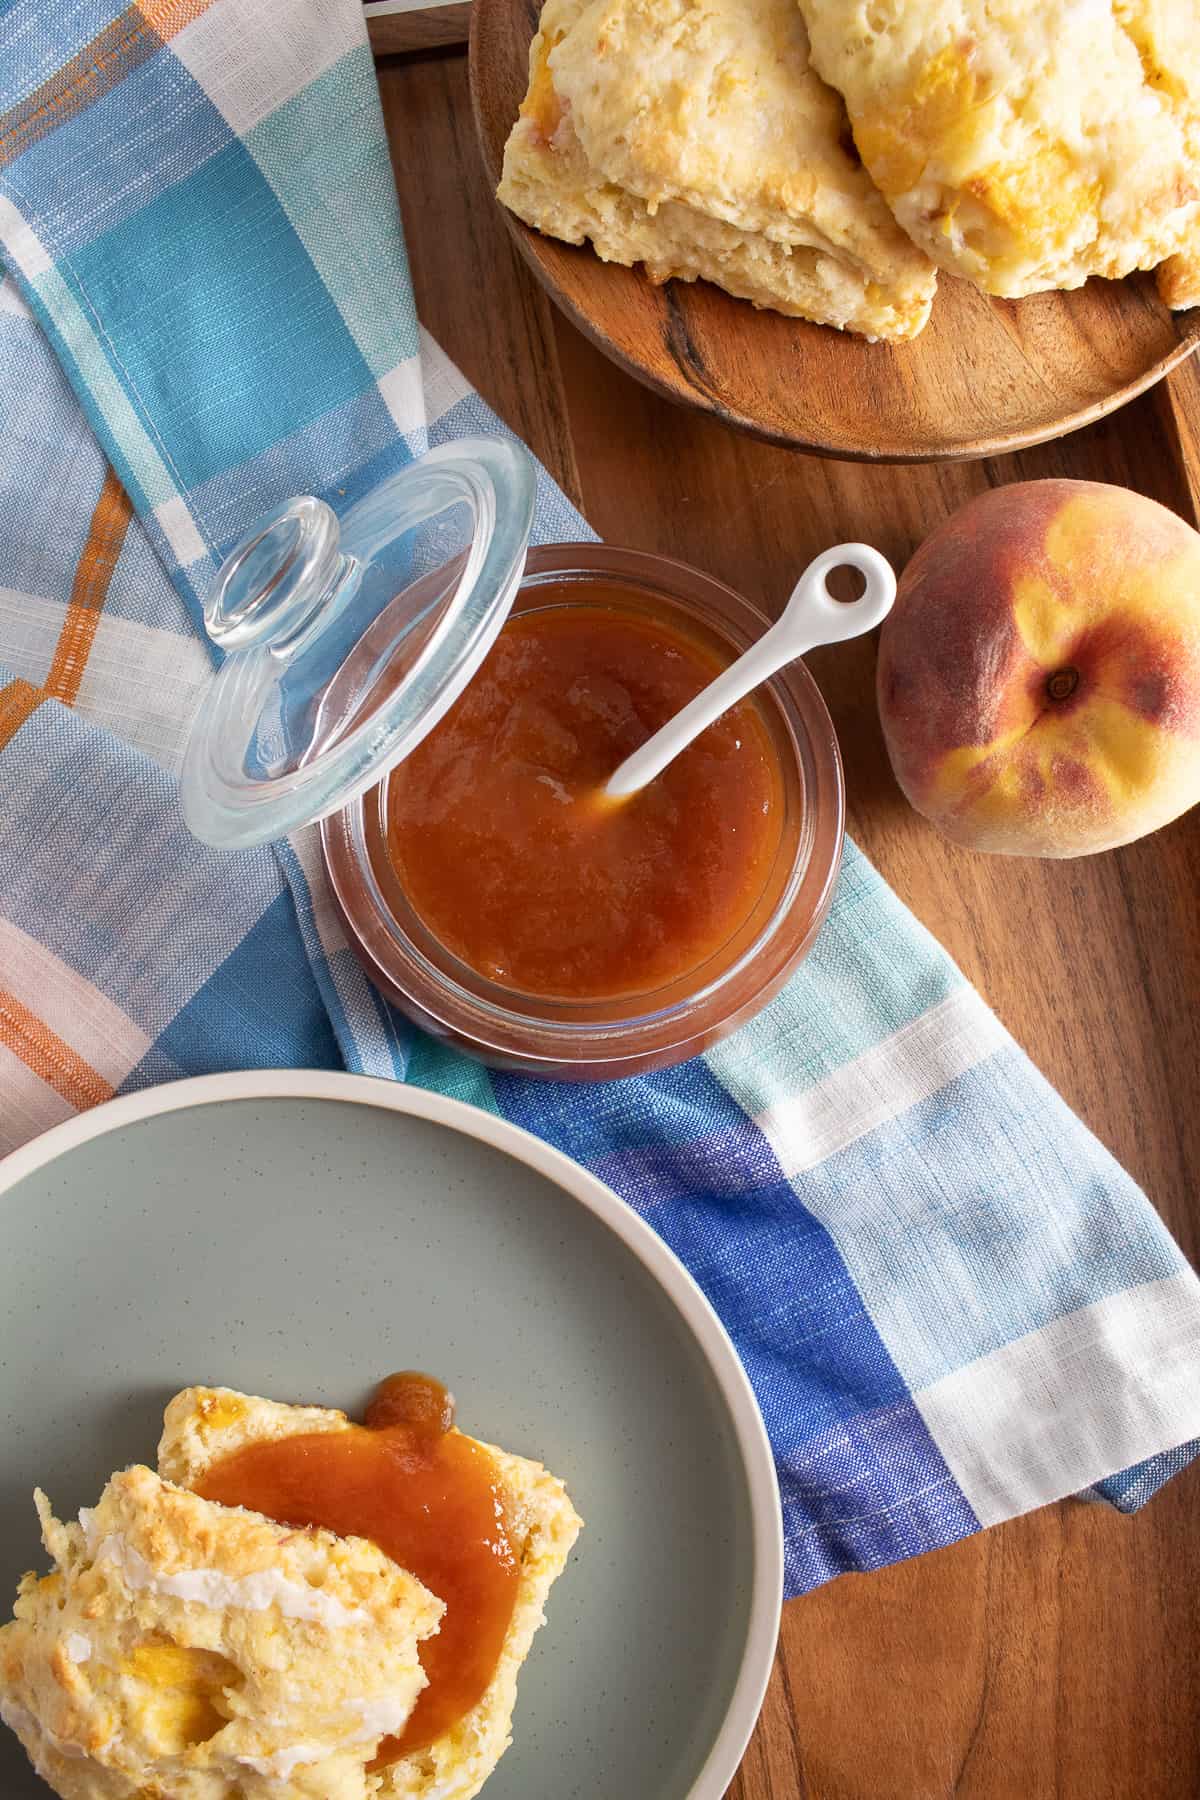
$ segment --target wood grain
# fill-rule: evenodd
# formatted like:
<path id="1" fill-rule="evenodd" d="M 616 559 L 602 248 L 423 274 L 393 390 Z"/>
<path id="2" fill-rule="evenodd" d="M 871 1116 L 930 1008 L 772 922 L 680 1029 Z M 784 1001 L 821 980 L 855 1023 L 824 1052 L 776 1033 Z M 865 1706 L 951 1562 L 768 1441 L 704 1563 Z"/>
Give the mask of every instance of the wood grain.
<path id="1" fill-rule="evenodd" d="M 931 321 L 917 339 L 904 345 L 872 344 L 855 336 L 753 308 L 706 283 L 653 285 L 642 272 L 600 262 L 587 247 L 574 247 L 536 233 L 505 211 L 516 247 L 564 312 L 605 354 L 656 392 L 768 441 L 843 458 L 895 461 L 970 458 L 1003 453 L 1081 428 L 1154 383 L 1200 343 L 1200 313 L 1172 315 L 1159 299 L 1150 275 L 1011 302 L 988 300 L 968 284 L 942 275 Z M 540 13 L 540 0 L 475 0 L 471 25 L 472 90 L 481 144 L 493 188 L 499 178 L 503 148 L 526 88 L 528 47 Z"/>
<path id="2" fill-rule="evenodd" d="M 1185 1471 L 1132 1520 L 1079 1502 L 1053 1507 L 897 1568 L 843 1579 L 786 1607 L 776 1674 L 732 1800 L 1196 1800 L 1200 1782 L 1200 1466 Z M 390 65 L 380 73 L 422 318 L 489 401 L 525 438 L 603 536 L 690 559 L 776 612 L 803 560 L 834 540 L 866 537 L 898 561 L 959 503 L 985 486 L 1052 473 L 1123 482 L 1195 518 L 1200 371 L 1194 362 L 1120 413 L 1065 440 L 992 461 L 887 468 L 801 456 L 733 434 L 702 413 L 672 407 L 615 368 L 556 311 L 511 246 L 473 142 L 464 58 Z M 1069 864 L 977 857 L 944 842 L 905 806 L 890 775 L 875 716 L 871 642 L 810 659 L 842 734 L 854 836 L 899 893 L 951 951 L 1041 1067 L 1152 1196 L 1193 1261 L 1200 1257 L 1200 1049 L 1200 811 L 1127 850 Z"/>

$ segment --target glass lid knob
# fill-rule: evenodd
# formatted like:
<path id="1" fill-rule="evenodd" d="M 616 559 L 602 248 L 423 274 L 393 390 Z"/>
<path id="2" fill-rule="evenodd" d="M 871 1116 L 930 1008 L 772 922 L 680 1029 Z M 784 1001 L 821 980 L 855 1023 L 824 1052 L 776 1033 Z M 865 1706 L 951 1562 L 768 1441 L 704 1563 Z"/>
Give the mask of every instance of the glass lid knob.
<path id="1" fill-rule="evenodd" d="M 340 518 L 321 497 L 297 496 L 259 524 L 226 558 L 204 607 L 207 632 L 226 656 L 192 724 L 181 773 L 181 797 L 187 823 L 201 840 L 225 848 L 269 841 L 347 804 L 413 750 L 467 685 L 503 625 L 523 572 L 536 492 L 535 466 L 524 448 L 509 438 L 473 438 L 438 448 L 373 489 Z"/>
<path id="2" fill-rule="evenodd" d="M 205 624 L 210 637 L 223 651 L 234 652 L 259 643 L 292 648 L 333 597 L 339 584 L 352 576 L 356 566 L 339 551 L 340 528 L 335 514 L 325 502 L 309 495 L 295 498 L 238 546 L 221 568 L 205 606 Z"/>

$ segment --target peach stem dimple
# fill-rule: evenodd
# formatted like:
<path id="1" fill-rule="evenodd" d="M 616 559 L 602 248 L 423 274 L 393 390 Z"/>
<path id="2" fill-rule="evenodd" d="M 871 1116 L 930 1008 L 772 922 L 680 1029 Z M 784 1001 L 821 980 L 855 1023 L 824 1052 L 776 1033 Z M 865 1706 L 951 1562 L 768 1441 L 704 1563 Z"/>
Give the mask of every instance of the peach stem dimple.
<path id="1" fill-rule="evenodd" d="M 1065 668 L 1057 671 L 1048 678 L 1045 688 L 1050 699 L 1059 702 L 1064 701 L 1072 696 L 1078 686 L 1079 678 L 1078 671 L 1073 668 Z"/>

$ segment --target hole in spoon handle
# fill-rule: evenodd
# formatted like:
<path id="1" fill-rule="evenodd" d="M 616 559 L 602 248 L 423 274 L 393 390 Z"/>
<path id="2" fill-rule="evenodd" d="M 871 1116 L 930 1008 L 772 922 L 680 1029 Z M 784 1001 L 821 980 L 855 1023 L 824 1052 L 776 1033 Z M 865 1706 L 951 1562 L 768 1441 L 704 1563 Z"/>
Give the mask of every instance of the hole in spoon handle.
<path id="1" fill-rule="evenodd" d="M 861 635 L 878 625 L 890 610 L 896 595 L 896 577 L 887 560 L 868 544 L 848 543 L 831 547 L 815 558 L 799 579 L 785 614 L 790 628 L 804 630 L 810 646 L 841 641 Z M 862 576 L 865 588 L 856 600 L 842 601 L 829 591 L 828 578 L 835 568 L 850 567 Z"/>
<path id="2" fill-rule="evenodd" d="M 814 647 L 857 637 L 880 622 L 892 605 L 896 590 L 895 576 L 885 558 L 868 545 L 846 544 L 831 548 L 816 558 L 802 574 L 780 619 L 763 637 L 619 766 L 602 791 L 611 799 L 625 799 L 658 775 L 704 729 L 777 670 Z M 864 578 L 864 592 L 856 601 L 842 603 L 828 591 L 827 575 L 839 565 L 856 568 Z"/>

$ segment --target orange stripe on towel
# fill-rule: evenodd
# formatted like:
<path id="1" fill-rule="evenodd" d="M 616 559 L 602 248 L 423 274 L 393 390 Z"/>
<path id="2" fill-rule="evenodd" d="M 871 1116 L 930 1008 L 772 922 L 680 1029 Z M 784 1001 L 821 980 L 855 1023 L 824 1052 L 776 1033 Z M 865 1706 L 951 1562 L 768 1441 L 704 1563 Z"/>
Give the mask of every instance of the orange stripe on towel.
<path id="1" fill-rule="evenodd" d="M 31 146 L 112 92 L 124 79 L 162 49 L 168 41 L 205 12 L 215 0 L 146 0 L 126 6 L 102 31 L 13 108 L 0 116 L 0 167 L 15 159 Z"/>
<path id="2" fill-rule="evenodd" d="M 15 679 L 0 687 L 0 751 L 6 746 L 46 696 L 44 690 L 23 679 Z"/>
<path id="3" fill-rule="evenodd" d="M 111 1098 L 116 1090 L 63 1040 L 40 1020 L 10 992 L 0 988 L 0 1042 L 9 1048 L 36 1074 L 77 1110 L 83 1110 Z"/>
<path id="4" fill-rule="evenodd" d="M 136 5 L 127 6 L 93 39 L 13 108 L 0 117 L 0 167 L 23 153 L 26 149 L 112 90 L 126 74 L 161 48 L 161 41 Z"/>
<path id="5" fill-rule="evenodd" d="M 111 467 L 106 472 L 84 547 L 76 567 L 71 598 L 45 684 L 45 693 L 69 706 L 75 703 L 132 512 L 131 502 Z"/>
<path id="6" fill-rule="evenodd" d="M 138 8 L 162 42 L 166 42 L 200 17 L 214 4 L 214 0 L 138 0 Z"/>

